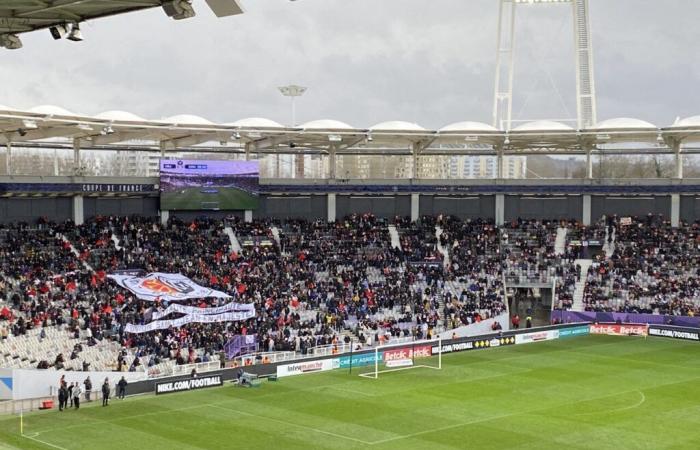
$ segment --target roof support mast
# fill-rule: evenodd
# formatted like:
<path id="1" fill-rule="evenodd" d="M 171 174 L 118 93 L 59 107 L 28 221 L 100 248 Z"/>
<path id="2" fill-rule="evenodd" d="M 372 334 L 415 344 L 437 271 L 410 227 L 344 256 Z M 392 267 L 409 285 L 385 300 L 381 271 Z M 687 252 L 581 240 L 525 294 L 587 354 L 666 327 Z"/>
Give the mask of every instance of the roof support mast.
<path id="1" fill-rule="evenodd" d="M 512 122 L 512 110 L 515 44 L 515 25 L 516 9 L 519 4 L 531 5 L 536 4 L 568 3 L 572 5 L 574 25 L 573 32 L 575 43 L 575 56 L 577 103 L 577 125 L 579 129 L 591 128 L 597 123 L 596 110 L 596 97 L 594 77 L 593 52 L 590 29 L 590 22 L 588 10 L 588 0 L 500 0 L 499 15 L 497 58 L 495 81 L 493 120 L 493 126 L 504 131 L 510 131 Z"/>

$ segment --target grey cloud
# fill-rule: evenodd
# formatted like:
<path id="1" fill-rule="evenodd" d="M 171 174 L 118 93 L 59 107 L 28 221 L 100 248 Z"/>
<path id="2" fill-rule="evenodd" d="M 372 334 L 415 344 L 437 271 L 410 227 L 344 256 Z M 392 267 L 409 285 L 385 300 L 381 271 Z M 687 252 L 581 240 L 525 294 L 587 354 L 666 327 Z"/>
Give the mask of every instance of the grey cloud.
<path id="1" fill-rule="evenodd" d="M 149 118 L 159 118 L 181 113 L 194 113 L 222 123 L 250 116 L 263 116 L 288 124 L 289 104 L 275 88 L 291 81 L 311 88 L 298 105 L 298 121 L 332 117 L 362 128 L 384 120 L 410 120 L 431 128 L 462 120 L 491 121 L 498 2 L 494 0 L 299 0 L 246 0 L 247 15 L 218 20 L 201 4 L 197 18 L 175 23 L 158 10 L 95 21 L 82 29 L 87 40 L 80 44 L 52 41 L 47 31 L 26 36 L 24 50 L 0 53 L 3 69 L 0 73 L 0 103 L 24 108 L 47 102 L 91 115 L 107 109 L 124 109 Z M 700 114 L 700 61 L 697 50 L 700 33 L 695 22 L 700 15 L 700 3 L 695 0 L 591 0 L 600 118 L 631 114 L 664 126 L 680 115 Z M 575 112 L 571 22 L 566 6 L 526 7 L 520 13 L 515 108 L 520 118 L 545 118 Z M 563 101 L 545 75 L 549 72 Z"/>

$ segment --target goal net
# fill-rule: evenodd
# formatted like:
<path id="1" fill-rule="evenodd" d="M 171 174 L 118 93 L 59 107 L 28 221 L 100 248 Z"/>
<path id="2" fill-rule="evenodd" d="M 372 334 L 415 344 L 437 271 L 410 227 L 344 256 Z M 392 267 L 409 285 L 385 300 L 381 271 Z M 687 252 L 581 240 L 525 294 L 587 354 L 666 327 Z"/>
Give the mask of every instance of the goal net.
<path id="1" fill-rule="evenodd" d="M 434 369 L 442 369 L 442 339 L 436 340 L 423 340 L 377 346 L 374 350 L 374 357 L 370 359 L 371 365 L 361 372 L 360 376 L 368 378 L 377 379 L 380 374 L 419 368 Z M 364 360 L 367 361 L 366 354 Z"/>

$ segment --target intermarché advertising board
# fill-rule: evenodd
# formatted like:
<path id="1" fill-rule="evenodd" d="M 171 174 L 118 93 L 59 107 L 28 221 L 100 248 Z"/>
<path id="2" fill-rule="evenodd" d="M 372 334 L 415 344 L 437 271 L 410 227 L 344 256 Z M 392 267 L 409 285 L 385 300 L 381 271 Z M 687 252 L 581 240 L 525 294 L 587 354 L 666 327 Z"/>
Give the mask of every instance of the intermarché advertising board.
<path id="1" fill-rule="evenodd" d="M 663 337 L 683 340 L 696 341 L 700 341 L 700 332 L 696 329 L 669 327 L 657 325 L 649 325 L 648 332 L 649 336 Z"/>
<path id="2" fill-rule="evenodd" d="M 544 331 L 540 331 L 522 334 L 515 335 L 515 344 L 522 344 L 543 341 L 549 340 L 558 339 L 560 330 L 548 330 Z"/>
<path id="3" fill-rule="evenodd" d="M 223 385 L 222 375 L 218 374 L 191 378 L 183 380 L 157 383 L 156 386 L 156 395 L 164 394 L 168 393 L 181 392 L 212 387 L 221 386 Z"/>

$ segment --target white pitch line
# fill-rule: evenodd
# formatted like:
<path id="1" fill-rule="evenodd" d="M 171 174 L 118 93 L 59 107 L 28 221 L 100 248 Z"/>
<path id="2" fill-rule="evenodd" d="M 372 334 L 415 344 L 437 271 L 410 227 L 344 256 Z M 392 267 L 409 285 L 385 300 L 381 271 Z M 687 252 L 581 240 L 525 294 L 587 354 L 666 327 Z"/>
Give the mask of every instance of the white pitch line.
<path id="1" fill-rule="evenodd" d="M 542 411 L 546 411 L 551 409 L 584 402 L 588 401 L 597 400 L 633 392 L 642 392 L 636 389 L 634 390 L 624 391 L 597 397 L 593 397 L 559 405 L 553 405 L 542 408 L 500 415 L 451 425 L 447 426 L 418 432 L 410 434 L 397 436 L 373 442 L 369 445 L 376 445 L 403 439 L 411 438 L 422 435 L 466 426 L 520 415 L 536 413 Z M 656 386 L 653 387 L 659 387 L 669 385 L 678 384 L 678 382 L 674 382 Z M 690 380 L 696 379 L 700 377 L 695 377 Z M 638 404 L 633 407 L 638 407 Z"/>
<path id="2" fill-rule="evenodd" d="M 39 433 L 36 433 L 32 435 L 22 435 L 24 438 L 32 440 L 53 448 L 60 450 L 67 450 L 66 448 L 47 442 L 37 438 L 38 434 Z"/>
<path id="3" fill-rule="evenodd" d="M 366 441 L 348 436 L 314 428 L 299 424 L 285 421 L 278 419 L 254 414 L 218 405 L 211 405 L 212 407 L 252 417 L 266 420 L 311 431 L 355 442 L 366 445 L 372 445 L 372 442 Z"/>
<path id="4" fill-rule="evenodd" d="M 645 394 L 640 390 L 636 391 L 639 393 L 641 397 L 639 401 L 635 404 L 623 407 L 607 410 L 584 413 L 573 414 L 573 416 L 584 416 L 593 415 L 606 414 L 624 411 L 634 409 L 642 405 L 646 400 Z"/>

